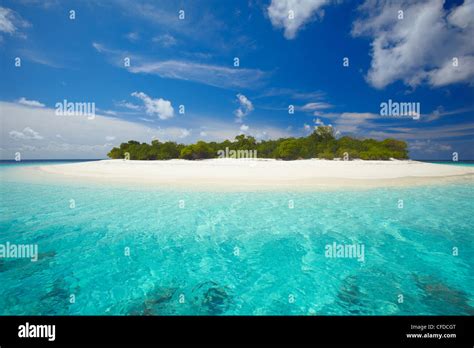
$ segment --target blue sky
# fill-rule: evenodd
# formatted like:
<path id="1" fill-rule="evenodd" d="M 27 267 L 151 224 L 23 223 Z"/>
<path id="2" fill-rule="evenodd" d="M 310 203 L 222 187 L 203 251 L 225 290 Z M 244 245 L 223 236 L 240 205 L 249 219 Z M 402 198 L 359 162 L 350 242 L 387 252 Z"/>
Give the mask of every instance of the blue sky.
<path id="1" fill-rule="evenodd" d="M 0 82 L 1 158 L 12 159 L 17 151 L 25 158 L 103 158 L 110 148 L 130 139 L 149 142 L 155 138 L 188 143 L 201 139 L 208 141 L 228 139 L 243 132 L 261 139 L 309 135 L 316 125 L 332 125 L 339 136 L 346 135 L 379 138 L 394 137 L 408 141 L 412 159 L 451 159 L 454 151 L 462 159 L 474 159 L 474 1 L 366 1 L 284 0 L 250 1 L 68 1 L 4 0 L 0 8 L 1 78 Z M 380 116 L 380 104 L 389 101 L 420 104 L 420 118 Z M 95 103 L 96 117 L 54 115 L 55 104 L 64 101 Z M 289 105 L 295 106 L 294 115 L 288 112 Z M 21 58 L 21 66 L 15 66 L 15 58 Z M 349 58 L 349 66 L 343 66 L 343 58 Z M 125 58 L 130 58 L 130 66 L 124 66 Z M 239 58 L 239 67 L 234 66 L 234 58 Z M 184 105 L 185 113 L 179 113 L 180 105 Z M 184 10 L 184 19 L 179 18 L 180 10 Z M 70 19 L 72 9 L 76 19 Z"/>

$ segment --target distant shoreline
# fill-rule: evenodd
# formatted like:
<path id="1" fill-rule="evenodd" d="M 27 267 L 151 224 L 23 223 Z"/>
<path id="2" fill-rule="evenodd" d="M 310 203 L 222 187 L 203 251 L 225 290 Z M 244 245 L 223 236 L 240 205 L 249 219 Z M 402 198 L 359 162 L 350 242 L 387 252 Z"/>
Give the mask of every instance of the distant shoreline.
<path id="1" fill-rule="evenodd" d="M 17 164 L 32 162 L 89 162 L 110 160 L 109 158 L 77 159 L 68 159 L 22 159 L 21 161 L 17 161 L 13 159 L 0 159 L 0 164 L 5 163 L 19 163 Z M 442 163 L 451 164 L 455 165 L 461 163 L 470 163 L 474 164 L 474 159 L 453 161 L 452 159 L 407 159 L 398 161 L 412 161 L 428 163 Z M 348 160 L 351 161 L 369 161 L 371 160 L 353 159 Z M 142 161 L 170 161 L 168 160 L 139 160 Z M 272 158 L 257 158 L 263 160 L 272 160 Z M 338 161 L 343 159 L 335 158 L 334 161 Z M 286 161 L 295 161 L 293 160 L 283 160 Z M 318 160 L 315 158 L 311 160 Z M 389 160 L 382 160 L 385 161 L 391 161 Z"/>
<path id="2" fill-rule="evenodd" d="M 347 161 L 319 160 L 320 159 L 286 161 L 267 159 L 210 159 L 197 161 L 181 160 L 151 161 L 117 160 L 106 160 L 25 167 L 32 174 L 43 179 L 58 180 L 62 179 L 101 183 L 117 183 L 171 187 L 234 190 L 250 189 L 255 190 L 304 189 L 359 187 L 385 187 L 444 183 L 459 179 L 472 179 L 474 175 L 474 167 L 464 166 L 451 166 L 408 160 L 380 161 L 365 161 L 361 160 Z"/>

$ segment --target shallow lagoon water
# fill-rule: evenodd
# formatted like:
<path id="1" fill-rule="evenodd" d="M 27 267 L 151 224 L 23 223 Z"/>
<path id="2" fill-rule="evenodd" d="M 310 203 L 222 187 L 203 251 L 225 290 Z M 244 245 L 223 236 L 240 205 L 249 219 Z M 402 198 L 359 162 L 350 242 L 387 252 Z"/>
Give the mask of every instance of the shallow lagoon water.
<path id="1" fill-rule="evenodd" d="M 15 181 L 12 171 L 23 169 L 19 166 L 3 166 L 0 171 L 9 171 L 8 179 L 3 175 L 0 184 L 0 243 L 39 244 L 39 259 L 36 263 L 26 259 L 0 259 L 0 315 L 424 315 L 474 315 L 474 242 L 474 189 L 472 183 L 464 182 L 441 185 L 379 189 L 334 190 L 309 192 L 195 192 L 155 188 L 149 189 L 114 186 Z M 365 247 L 364 263 L 352 258 L 329 258 L 325 256 L 325 246 L 334 242 L 344 244 L 359 243 Z M 453 256 L 453 248 L 457 248 L 459 255 Z M 399 208 L 399 199 L 403 200 L 403 209 Z M 70 208 L 72 198 L 76 208 Z"/>

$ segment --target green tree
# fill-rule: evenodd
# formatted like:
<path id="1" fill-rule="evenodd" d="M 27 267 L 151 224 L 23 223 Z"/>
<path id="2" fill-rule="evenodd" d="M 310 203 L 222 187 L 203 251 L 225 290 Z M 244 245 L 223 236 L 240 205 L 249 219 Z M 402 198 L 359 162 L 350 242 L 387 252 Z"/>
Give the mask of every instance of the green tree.
<path id="1" fill-rule="evenodd" d="M 296 139 L 289 139 L 284 141 L 279 144 L 276 150 L 276 154 L 277 158 L 279 158 L 287 160 L 297 159 L 299 157 L 300 149 L 298 142 Z"/>
<path id="2" fill-rule="evenodd" d="M 217 157 L 217 152 L 229 148 L 229 150 L 256 150 L 259 158 L 278 158 L 286 160 L 293 160 L 301 158 L 321 158 L 332 159 L 336 156 L 344 158 L 344 153 L 348 153 L 350 159 L 358 158 L 370 160 L 387 160 L 391 158 L 404 159 L 408 158 L 408 148 L 406 142 L 390 138 L 380 141 L 373 139 L 359 139 L 347 136 L 336 139 L 333 128 L 328 126 L 319 126 L 310 136 L 298 138 L 282 138 L 275 140 L 266 140 L 258 142 L 254 137 L 242 134 L 235 137 L 234 141 L 213 142 L 207 143 L 199 140 L 196 144 L 184 145 L 169 141 L 162 144 L 157 138 L 149 144 L 131 140 L 126 143 L 121 143 L 119 147 L 112 148 L 108 154 L 111 159 L 125 158 L 126 153 L 130 153 L 130 159 L 139 160 L 165 160 L 175 158 L 180 158 L 193 160 Z"/>
<path id="3" fill-rule="evenodd" d="M 184 159 L 188 159 L 189 160 L 194 159 L 193 156 L 193 145 L 190 145 L 183 147 L 180 152 L 180 158 Z"/>
<path id="4" fill-rule="evenodd" d="M 118 148 L 114 147 L 108 154 L 108 158 L 109 157 L 113 159 L 118 159 L 123 158 L 123 156 L 122 151 Z"/>
<path id="5" fill-rule="evenodd" d="M 319 154 L 318 153 L 318 158 L 322 159 L 333 160 L 334 158 L 334 154 L 332 152 L 328 151 L 325 151 L 323 152 Z"/>

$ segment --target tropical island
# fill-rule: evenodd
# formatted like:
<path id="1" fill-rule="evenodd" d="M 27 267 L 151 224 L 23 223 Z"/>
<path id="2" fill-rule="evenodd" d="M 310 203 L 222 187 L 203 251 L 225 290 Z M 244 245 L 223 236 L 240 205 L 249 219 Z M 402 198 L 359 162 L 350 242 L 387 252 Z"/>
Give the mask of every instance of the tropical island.
<path id="1" fill-rule="evenodd" d="M 209 159 L 222 157 L 239 158 L 243 157 L 250 158 L 265 158 L 287 160 L 307 159 L 316 158 L 331 160 L 335 158 L 373 160 L 408 159 L 407 142 L 389 138 L 381 141 L 373 139 L 359 139 L 348 136 L 336 138 L 332 126 L 319 126 L 307 137 L 293 138 L 282 138 L 275 140 L 266 140 L 258 141 L 253 137 L 242 134 L 235 137 L 234 141 L 226 140 L 222 142 L 211 142 L 199 141 L 194 144 L 185 145 L 170 141 L 166 142 L 154 140 L 149 144 L 132 140 L 113 148 L 107 155 L 112 159 L 153 160 L 185 159 L 190 160 Z"/>
<path id="2" fill-rule="evenodd" d="M 331 126 L 319 126 L 307 137 L 257 141 L 254 137 L 243 134 L 237 135 L 233 141 L 213 142 L 199 141 L 193 144 L 181 144 L 171 141 L 161 142 L 156 139 L 149 144 L 132 140 L 113 148 L 107 155 L 112 159 L 32 168 L 38 180 L 91 180 L 97 182 L 165 187 L 193 188 L 207 190 L 273 190 L 300 190 L 351 187 L 382 187 L 450 182 L 454 180 L 472 180 L 473 170 L 468 167 L 443 165 L 409 160 L 406 142 L 390 138 L 385 140 L 359 139 L 348 136 L 336 138 Z"/>
<path id="3" fill-rule="evenodd" d="M 161 142 L 156 139 L 149 144 L 131 140 L 113 148 L 107 155 L 112 159 L 96 161 L 48 166 L 32 167 L 36 178 L 42 182 L 49 180 L 80 180 L 130 185 L 142 184 L 148 186 L 190 188 L 232 191 L 237 190 L 300 190 L 351 187 L 382 187 L 449 182 L 453 180 L 472 180 L 473 170 L 468 167 L 443 165 L 409 160 L 406 142 L 390 138 L 385 140 L 361 139 L 348 136 L 336 138 L 332 126 L 320 126 L 306 137 L 256 141 L 254 137 L 243 134 L 237 135 L 233 141 L 211 142 L 199 141 L 193 144 L 181 144 L 171 141 Z"/>

